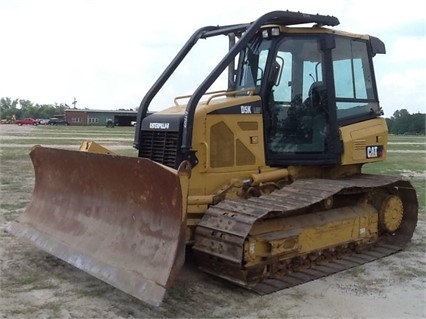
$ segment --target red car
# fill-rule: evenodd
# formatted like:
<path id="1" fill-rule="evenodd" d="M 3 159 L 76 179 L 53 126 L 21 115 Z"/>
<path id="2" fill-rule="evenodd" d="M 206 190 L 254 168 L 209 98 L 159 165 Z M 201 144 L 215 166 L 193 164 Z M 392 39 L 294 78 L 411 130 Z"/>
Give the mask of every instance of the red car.
<path id="1" fill-rule="evenodd" d="M 25 119 L 18 120 L 17 119 L 15 123 L 19 125 L 38 125 L 38 121 L 34 119 L 30 118 L 23 118 Z"/>

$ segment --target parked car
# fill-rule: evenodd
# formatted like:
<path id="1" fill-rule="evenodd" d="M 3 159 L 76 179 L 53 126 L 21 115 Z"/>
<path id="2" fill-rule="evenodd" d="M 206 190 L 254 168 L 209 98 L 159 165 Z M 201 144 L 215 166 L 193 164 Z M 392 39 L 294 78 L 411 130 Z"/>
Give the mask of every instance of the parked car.
<path id="1" fill-rule="evenodd" d="M 51 118 L 48 123 L 50 125 L 64 125 L 68 126 L 69 124 L 65 119 L 53 118 Z"/>
<path id="2" fill-rule="evenodd" d="M 25 118 L 23 119 L 17 120 L 14 122 L 20 126 L 23 125 L 38 125 L 38 121 L 36 119 L 30 118 Z"/>
<path id="3" fill-rule="evenodd" d="M 47 119 L 38 119 L 38 124 L 41 125 L 45 125 L 49 124 L 49 121 L 51 120 Z"/>

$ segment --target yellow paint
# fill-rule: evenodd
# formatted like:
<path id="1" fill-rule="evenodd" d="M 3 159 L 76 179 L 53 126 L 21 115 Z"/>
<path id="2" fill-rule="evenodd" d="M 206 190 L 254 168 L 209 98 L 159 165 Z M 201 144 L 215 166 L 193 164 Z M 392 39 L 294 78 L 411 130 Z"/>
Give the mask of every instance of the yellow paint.
<path id="1" fill-rule="evenodd" d="M 345 207 L 333 209 L 325 212 L 312 213 L 294 217 L 273 219 L 256 223 L 253 228 L 245 244 L 245 254 L 244 259 L 248 265 L 273 257 L 279 258 L 281 256 L 286 259 L 291 258 L 295 256 L 304 255 L 340 245 L 351 243 L 367 243 L 375 241 L 378 235 L 378 212 L 373 206 L 366 204 L 362 204 L 351 207 Z"/>
<path id="2" fill-rule="evenodd" d="M 386 160 L 386 152 L 388 136 L 388 132 L 386 122 L 384 118 L 377 118 L 370 120 L 361 122 L 342 127 L 340 129 L 340 134 L 344 149 L 344 153 L 342 154 L 341 161 L 342 165 L 345 165 L 359 163 L 368 163 Z M 383 146 L 383 154 L 381 157 L 373 158 L 367 158 L 366 153 L 366 146 Z"/>

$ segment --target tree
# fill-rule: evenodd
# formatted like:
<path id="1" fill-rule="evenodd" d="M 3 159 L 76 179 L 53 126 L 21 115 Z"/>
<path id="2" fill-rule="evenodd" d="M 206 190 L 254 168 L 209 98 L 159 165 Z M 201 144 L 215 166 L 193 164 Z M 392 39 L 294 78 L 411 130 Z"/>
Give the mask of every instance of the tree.
<path id="1" fill-rule="evenodd" d="M 70 108 L 66 104 L 62 103 L 48 104 L 35 104 L 29 100 L 23 99 L 12 99 L 9 97 L 4 97 L 0 99 L 0 119 L 6 119 L 11 118 L 14 114 L 18 120 L 19 119 L 29 117 L 37 119 L 45 119 L 64 114 L 66 108 Z"/>
<path id="2" fill-rule="evenodd" d="M 9 97 L 5 97 L 0 99 L 0 118 L 2 119 L 6 119 L 10 118 L 14 115 L 16 115 L 17 111 L 18 99 L 13 100 Z"/>
<path id="3" fill-rule="evenodd" d="M 411 116 L 411 122 L 408 133 L 409 132 L 413 132 L 417 134 L 423 134 L 423 136 L 426 132 L 425 124 L 426 122 L 426 114 L 424 114 L 417 112 L 419 113 L 413 114 Z"/>
<path id="4" fill-rule="evenodd" d="M 410 114 L 406 109 L 402 109 L 394 112 L 393 116 L 389 119 L 386 119 L 388 126 L 389 132 L 395 134 L 420 134 L 425 135 L 425 128 L 426 116 L 424 113 Z"/>

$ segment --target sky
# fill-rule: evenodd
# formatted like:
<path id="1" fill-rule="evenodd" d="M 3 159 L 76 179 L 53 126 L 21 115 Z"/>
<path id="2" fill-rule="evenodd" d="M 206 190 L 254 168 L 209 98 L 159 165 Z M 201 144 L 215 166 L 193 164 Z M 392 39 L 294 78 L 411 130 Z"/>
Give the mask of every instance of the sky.
<path id="1" fill-rule="evenodd" d="M 78 108 L 102 109 L 134 109 L 138 106 L 146 93 L 190 36 L 199 28 L 209 25 L 224 25 L 251 22 L 267 12 L 278 10 L 300 11 L 304 13 L 330 15 L 337 17 L 341 23 L 333 29 L 356 33 L 373 35 L 381 39 L 386 45 L 387 54 L 376 55 L 374 62 L 380 102 L 386 117 L 390 117 L 396 110 L 406 109 L 411 113 L 426 113 L 426 15 L 421 0 L 406 0 L 402 2 L 385 2 L 381 0 L 300 0 L 296 1 L 270 0 L 216 0 L 212 2 L 191 0 L 148 1 L 144 1 L 116 0 L 0 0 L 0 97 L 18 98 L 41 104 L 65 103 L 71 106 L 75 97 Z M 212 69 L 225 52 L 219 43 L 213 47 L 203 43 L 200 50 L 193 53 L 192 60 L 187 60 L 152 104 L 153 109 L 172 106 L 174 97 L 189 94 L 196 88 L 208 70 Z M 203 60 L 202 49 L 214 51 L 211 58 Z"/>

